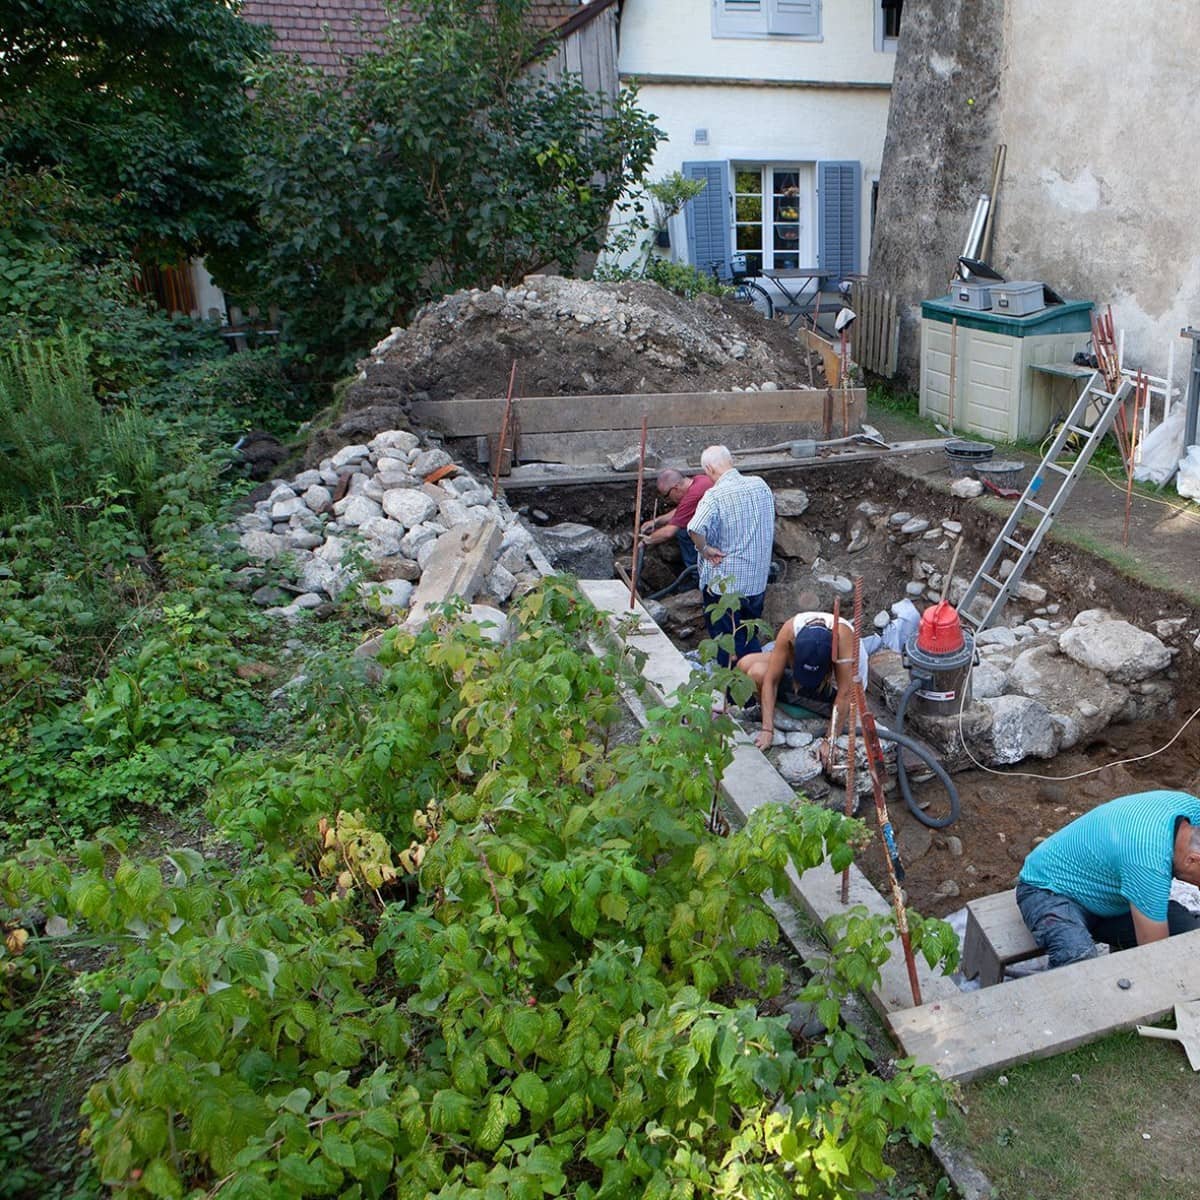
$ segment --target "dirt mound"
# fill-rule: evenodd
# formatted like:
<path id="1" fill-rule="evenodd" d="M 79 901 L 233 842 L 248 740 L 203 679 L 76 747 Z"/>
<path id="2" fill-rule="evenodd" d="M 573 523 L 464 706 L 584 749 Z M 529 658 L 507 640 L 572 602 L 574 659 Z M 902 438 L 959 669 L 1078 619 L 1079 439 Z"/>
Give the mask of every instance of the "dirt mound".
<path id="1" fill-rule="evenodd" d="M 530 276 L 519 286 L 457 292 L 421 309 L 408 327 L 395 330 L 374 349 L 359 380 L 346 392 L 342 413 L 316 450 L 367 438 L 379 430 L 396 427 L 413 401 L 504 397 L 513 361 L 517 364 L 517 395 L 632 394 L 826 386 L 819 362 L 781 321 L 767 322 L 748 305 L 705 295 L 690 302 L 650 282 L 594 282 L 550 276 Z"/>

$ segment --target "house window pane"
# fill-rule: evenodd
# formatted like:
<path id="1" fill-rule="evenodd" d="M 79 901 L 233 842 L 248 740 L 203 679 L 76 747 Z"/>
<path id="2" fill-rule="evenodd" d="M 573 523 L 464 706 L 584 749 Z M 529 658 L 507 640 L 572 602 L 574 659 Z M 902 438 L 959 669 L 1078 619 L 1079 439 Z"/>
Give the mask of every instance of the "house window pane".
<path id="1" fill-rule="evenodd" d="M 772 204 L 774 255 L 775 268 L 787 269 L 799 266 L 799 250 L 801 234 L 800 209 L 800 178 L 797 170 L 772 170 Z"/>
<path id="2" fill-rule="evenodd" d="M 748 170 L 735 170 L 735 195 L 734 200 L 735 222 L 735 245 L 738 252 L 746 255 L 747 269 L 751 274 L 761 270 L 763 262 L 763 174 L 760 169 Z"/>

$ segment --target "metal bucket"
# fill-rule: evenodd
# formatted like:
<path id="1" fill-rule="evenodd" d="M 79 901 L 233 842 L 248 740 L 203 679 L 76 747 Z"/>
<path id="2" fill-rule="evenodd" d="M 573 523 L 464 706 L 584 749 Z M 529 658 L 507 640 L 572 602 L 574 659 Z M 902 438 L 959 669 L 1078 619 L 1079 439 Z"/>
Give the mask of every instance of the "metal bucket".
<path id="1" fill-rule="evenodd" d="M 936 654 L 925 652 L 918 647 L 915 633 L 905 646 L 904 661 L 911 673 L 914 669 L 930 680 L 913 693 L 908 707 L 913 713 L 935 716 L 954 716 L 971 702 L 970 687 L 970 670 L 974 655 L 974 643 L 972 633 L 963 629 L 964 645 L 957 651 Z"/>

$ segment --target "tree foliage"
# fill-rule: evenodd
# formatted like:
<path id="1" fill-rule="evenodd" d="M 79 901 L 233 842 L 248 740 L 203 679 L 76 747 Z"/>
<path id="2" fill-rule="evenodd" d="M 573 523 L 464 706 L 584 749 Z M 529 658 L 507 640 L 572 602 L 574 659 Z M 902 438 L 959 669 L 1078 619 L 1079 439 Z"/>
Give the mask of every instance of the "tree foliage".
<path id="1" fill-rule="evenodd" d="M 102 208 L 105 243 L 92 249 L 109 254 L 114 243 L 137 247 L 143 255 L 160 254 L 170 261 L 181 253 L 235 245 L 246 233 L 247 206 L 237 187 L 247 128 L 244 82 L 248 64 L 266 51 L 268 32 L 241 19 L 236 5 L 214 0 L 11 0 L 0 8 L 0 163 L 10 175 L 51 170 L 78 191 L 81 210 L 94 216 Z"/>
<path id="2" fill-rule="evenodd" d="M 426 0 L 416 24 L 394 24 L 371 52 L 346 65 L 345 74 L 335 79 L 293 63 L 272 63 L 257 74 L 256 152 L 247 169 L 258 200 L 262 238 L 243 279 L 260 300 L 276 301 L 291 314 L 293 331 L 328 359 L 345 361 L 423 301 L 460 287 L 509 283 L 553 263 L 569 270 L 581 252 L 600 248 L 610 208 L 630 182 L 643 176 L 660 133 L 627 90 L 612 102 L 585 90 L 576 77 L 554 82 L 524 69 L 539 51 L 525 19 L 525 0 L 496 4 L 483 0 Z"/>

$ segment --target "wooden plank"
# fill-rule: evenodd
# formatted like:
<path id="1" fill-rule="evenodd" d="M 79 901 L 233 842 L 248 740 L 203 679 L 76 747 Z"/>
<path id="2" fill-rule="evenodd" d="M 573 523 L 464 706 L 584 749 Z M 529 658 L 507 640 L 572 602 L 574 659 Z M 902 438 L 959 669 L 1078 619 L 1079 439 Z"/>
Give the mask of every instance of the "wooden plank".
<path id="1" fill-rule="evenodd" d="M 521 397 L 520 404 L 523 434 L 639 429 L 644 415 L 650 428 L 739 425 L 761 423 L 791 423 L 821 420 L 822 392 L 810 388 L 769 392 L 732 393 L 720 392 L 600 396 Z M 411 412 L 415 423 L 432 427 L 451 437 L 469 437 L 496 431 L 502 417 L 504 399 L 460 399 L 414 403 Z M 864 389 L 851 389 L 851 411 L 857 426 L 865 413 L 866 396 Z"/>
<path id="2" fill-rule="evenodd" d="M 1200 930 L 1011 981 L 995 987 L 968 992 L 889 1015 L 888 1022 L 906 1054 L 937 1070 L 943 1077 L 965 1080 L 1017 1063 L 1056 1054 L 1122 1029 L 1160 1019 L 1178 1002 L 1200 997 Z"/>
<path id="3" fill-rule="evenodd" d="M 1015 899 L 1015 889 L 1006 892 L 980 898 L 967 903 L 968 912 L 973 914 L 1002 962 L 1015 961 L 1022 957 L 1030 957 L 1044 953 L 1037 946 L 1021 915 Z"/>
<path id="4" fill-rule="evenodd" d="M 800 339 L 812 350 L 817 351 L 821 357 L 823 369 L 830 387 L 836 387 L 840 381 L 840 358 L 838 347 L 826 340 L 815 330 L 803 328 L 798 331 Z M 860 393 L 865 396 L 863 389 L 851 389 L 851 403 L 852 423 L 860 424 L 865 412 L 860 415 L 855 415 L 856 398 Z M 817 397 L 818 411 L 813 419 L 819 422 L 823 419 L 824 403 L 824 395 L 822 390 L 818 390 L 811 394 Z"/>

